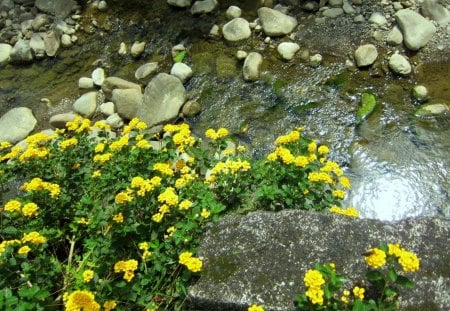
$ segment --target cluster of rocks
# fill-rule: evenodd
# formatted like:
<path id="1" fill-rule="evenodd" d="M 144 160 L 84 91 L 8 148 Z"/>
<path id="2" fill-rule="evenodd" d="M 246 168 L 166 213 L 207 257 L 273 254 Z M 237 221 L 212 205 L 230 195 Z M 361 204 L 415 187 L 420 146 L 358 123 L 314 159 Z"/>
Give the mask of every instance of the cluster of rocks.
<path id="1" fill-rule="evenodd" d="M 104 68 L 99 67 L 93 70 L 90 77 L 80 77 L 78 84 L 79 89 L 84 92 L 72 105 L 72 111 L 51 116 L 49 122 L 53 128 L 64 128 L 67 121 L 71 121 L 78 115 L 88 118 L 103 119 L 114 129 L 119 129 L 124 125 L 124 121 L 137 117 L 147 123 L 150 128 L 155 127 L 155 131 L 159 129 L 159 125 L 181 116 L 192 117 L 200 112 L 200 105 L 194 100 L 187 100 L 187 94 L 183 83 L 187 82 L 192 75 L 192 69 L 184 63 L 174 63 L 169 73 L 158 72 L 158 63 L 152 62 L 141 65 L 135 72 L 136 83 L 117 77 L 107 77 Z M 11 110 L 0 118 L 0 141 L 7 141 L 15 143 L 23 139 L 34 130 L 37 122 L 29 108 L 19 107 Z M 173 53 L 182 49 L 183 45 L 178 45 L 173 48 Z M 141 85 L 142 81 L 149 81 L 142 93 Z"/>
<path id="2" fill-rule="evenodd" d="M 41 59 L 45 57 L 54 57 L 61 48 L 68 48 L 75 44 L 78 40 L 77 32 L 85 27 L 81 26 L 82 9 L 76 0 L 0 0 L 0 67 L 5 65 L 11 62 L 16 64 L 29 63 L 36 59 Z M 106 1 L 92 1 L 91 5 L 101 11 L 105 11 L 108 7 Z M 96 21 L 92 21 L 94 25 Z"/>
<path id="3" fill-rule="evenodd" d="M 167 0 L 168 4 L 175 7 L 186 8 L 190 7 L 190 10 L 193 15 L 205 14 L 213 12 L 218 6 L 219 4 L 217 0 L 205 0 L 197 1 L 193 2 L 192 0 Z"/>

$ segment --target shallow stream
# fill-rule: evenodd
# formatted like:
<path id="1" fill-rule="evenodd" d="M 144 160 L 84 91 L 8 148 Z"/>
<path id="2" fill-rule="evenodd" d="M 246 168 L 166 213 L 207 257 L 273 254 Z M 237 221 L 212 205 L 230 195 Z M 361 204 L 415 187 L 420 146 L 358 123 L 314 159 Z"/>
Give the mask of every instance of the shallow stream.
<path id="1" fill-rule="evenodd" d="M 450 142 L 450 119 L 448 117 L 418 121 L 413 114 L 419 104 L 411 99 L 411 87 L 418 83 L 427 85 L 431 98 L 450 100 L 450 59 L 441 59 L 418 66 L 412 78 L 397 78 L 388 73 L 376 75 L 366 70 L 348 70 L 344 65 L 346 52 L 324 52 L 320 50 L 321 41 L 316 41 L 310 51 L 320 51 L 324 57 L 323 65 L 313 67 L 298 58 L 291 62 L 284 62 L 277 57 L 275 50 L 263 42 L 264 37 L 256 37 L 241 45 L 226 44 L 221 40 L 210 39 L 206 36 L 213 23 L 219 23 L 221 14 L 194 19 L 187 11 L 169 9 L 164 1 L 154 1 L 155 7 L 144 14 L 131 8 L 103 14 L 88 11 L 85 16 L 89 20 L 94 14 L 100 26 L 93 35 L 80 36 L 80 45 L 64 51 L 54 59 L 45 59 L 26 66 L 8 66 L 0 70 L 0 116 L 17 105 L 30 107 L 38 119 L 40 128 L 46 128 L 49 115 L 68 111 L 72 102 L 81 94 L 77 87 L 78 79 L 83 76 L 90 76 L 96 61 L 104 66 L 108 75 L 135 81 L 134 72 L 141 64 L 151 61 L 159 61 L 161 72 L 169 72 L 171 64 L 170 48 L 180 42 L 189 48 L 187 62 L 194 69 L 194 77 L 185 85 L 190 97 L 196 99 L 202 106 L 201 115 L 185 120 L 192 125 L 195 133 L 200 136 L 207 127 L 228 127 L 238 140 L 252 148 L 254 157 L 262 156 L 269 151 L 275 138 L 298 126 L 305 126 L 305 135 L 331 147 L 331 158 L 344 166 L 353 186 L 345 203 L 357 208 L 363 217 L 393 220 L 422 215 L 442 215 L 448 218 L 450 214 L 450 186 L 448 178 Z M 242 80 L 242 64 L 233 57 L 238 49 L 259 51 L 265 57 L 260 81 L 249 83 Z M 355 116 L 362 91 L 370 91 L 377 96 L 378 106 L 366 121 L 358 122 Z M 144 55 L 138 60 L 117 55 L 121 41 L 131 44 L 135 39 L 148 42 Z M 48 98 L 52 104 L 41 102 L 40 98 Z"/>

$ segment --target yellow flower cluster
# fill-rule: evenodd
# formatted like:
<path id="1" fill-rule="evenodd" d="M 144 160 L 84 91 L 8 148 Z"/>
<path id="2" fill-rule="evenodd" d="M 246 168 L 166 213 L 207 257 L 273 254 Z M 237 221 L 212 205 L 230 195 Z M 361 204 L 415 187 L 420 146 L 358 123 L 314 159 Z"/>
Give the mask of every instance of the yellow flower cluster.
<path id="1" fill-rule="evenodd" d="M 252 306 L 248 307 L 247 311 L 265 311 L 265 309 L 261 306 L 254 304 Z"/>
<path id="2" fill-rule="evenodd" d="M 27 233 L 24 234 L 21 241 L 23 243 L 29 242 L 35 245 L 37 245 L 45 243 L 47 241 L 45 237 L 39 234 L 38 232 L 34 231 L 33 232 Z"/>
<path id="3" fill-rule="evenodd" d="M 126 135 L 135 129 L 140 130 L 144 130 L 147 128 L 147 124 L 139 119 L 140 118 L 133 118 L 126 127 L 125 125 L 123 129 L 123 134 Z"/>
<path id="4" fill-rule="evenodd" d="M 327 161 L 324 166 L 320 168 L 320 171 L 323 172 L 332 172 L 337 176 L 341 176 L 343 175 L 343 171 L 342 170 L 336 162 L 331 161 Z"/>
<path id="5" fill-rule="evenodd" d="M 27 144 L 27 147 L 19 157 L 19 161 L 22 163 L 30 159 L 41 158 L 46 158 L 50 154 L 48 148 L 43 145 L 56 138 L 58 134 L 53 134 L 49 135 L 41 132 L 27 137 L 25 140 Z"/>
<path id="6" fill-rule="evenodd" d="M 339 207 L 335 205 L 331 206 L 331 207 L 329 211 L 333 213 L 334 213 L 350 217 L 354 217 L 358 218 L 360 217 L 359 213 L 355 208 L 351 207 L 345 208 L 347 209 L 342 209 Z"/>
<path id="7" fill-rule="evenodd" d="M 117 305 L 117 303 L 113 300 L 107 300 L 109 301 L 105 301 L 103 305 L 104 311 L 109 311 L 114 309 Z"/>
<path id="8" fill-rule="evenodd" d="M 289 143 L 298 141 L 300 138 L 301 134 L 299 130 L 294 130 L 292 131 L 286 135 L 282 135 L 277 138 L 274 143 L 275 145 L 276 146 Z"/>
<path id="9" fill-rule="evenodd" d="M 104 154 L 96 154 L 93 159 L 94 162 L 97 162 L 102 165 L 103 164 L 110 160 L 112 157 L 113 156 L 112 153 L 106 153 Z"/>
<path id="10" fill-rule="evenodd" d="M 96 121 L 93 126 L 93 127 L 97 128 L 101 130 L 107 131 L 111 130 L 111 126 L 104 121 Z"/>
<path id="11" fill-rule="evenodd" d="M 344 176 L 343 176 L 339 179 L 341 186 L 342 184 L 342 187 L 346 189 L 350 189 L 351 188 L 351 184 L 348 178 Z"/>
<path id="12" fill-rule="evenodd" d="M 16 239 L 12 240 L 3 240 L 0 244 L 0 256 L 5 252 L 6 248 L 10 246 L 14 246 L 18 244 L 21 244 L 21 241 Z"/>
<path id="13" fill-rule="evenodd" d="M 63 150 L 67 149 L 68 147 L 73 146 L 78 144 L 78 139 L 74 137 L 67 139 L 62 141 L 60 144 L 60 148 Z"/>
<path id="14" fill-rule="evenodd" d="M 28 254 L 31 250 L 31 249 L 28 245 L 24 245 L 26 246 L 23 246 L 20 248 L 19 249 L 17 252 L 19 254 L 24 255 Z"/>
<path id="15" fill-rule="evenodd" d="M 94 271 L 92 270 L 85 270 L 82 275 L 83 279 L 84 282 L 87 283 L 91 281 L 93 279 L 94 275 Z"/>
<path id="16" fill-rule="evenodd" d="M 123 204 L 127 202 L 131 202 L 134 199 L 133 194 L 131 189 L 127 189 L 126 191 L 119 192 L 115 197 L 115 202 L 119 204 Z"/>
<path id="17" fill-rule="evenodd" d="M 149 246 L 147 242 L 140 242 L 138 246 L 140 250 L 142 250 L 143 251 L 142 258 L 145 260 L 152 256 L 151 255 L 153 253 L 148 250 L 149 248 Z"/>
<path id="18" fill-rule="evenodd" d="M 323 300 L 324 292 L 321 286 L 325 284 L 325 280 L 319 270 L 311 269 L 306 272 L 304 279 L 305 286 L 308 287 L 308 288 L 305 294 L 310 299 L 313 304 L 316 304 L 323 305 L 324 299 Z"/>
<path id="19" fill-rule="evenodd" d="M 12 145 L 11 143 L 7 141 L 2 141 L 4 142 L 0 142 L 0 150 L 6 149 L 11 147 Z"/>
<path id="20" fill-rule="evenodd" d="M 39 214 L 38 213 L 39 208 L 37 204 L 31 202 L 26 204 L 22 207 L 22 214 L 27 217 L 35 217 Z"/>
<path id="21" fill-rule="evenodd" d="M 85 290 L 77 290 L 66 296 L 65 305 L 65 311 L 100 311 L 100 305 L 95 301 L 95 297 L 93 293 L 89 291 Z"/>
<path id="22" fill-rule="evenodd" d="M 355 297 L 360 299 L 361 300 L 365 299 L 364 298 L 365 289 L 357 286 L 356 285 L 353 289 L 353 293 Z"/>
<path id="23" fill-rule="evenodd" d="M 132 179 L 131 183 L 131 187 L 134 189 L 138 189 L 137 191 L 137 195 L 140 196 L 145 196 L 146 193 L 155 189 L 156 186 L 160 185 L 162 179 L 158 176 L 153 177 L 150 179 L 144 179 L 143 177 L 137 176 Z"/>
<path id="24" fill-rule="evenodd" d="M 37 232 L 31 232 L 27 234 L 24 234 L 23 238 L 20 240 L 15 239 L 11 240 L 5 240 L 0 243 L 0 255 L 1 255 L 5 252 L 6 248 L 10 246 L 14 246 L 22 244 L 29 242 L 32 244 L 37 245 L 45 243 L 46 241 L 45 237 L 44 237 Z M 24 245 L 19 248 L 18 253 L 19 254 L 26 255 L 31 249 L 28 245 Z"/>
<path id="25" fill-rule="evenodd" d="M 195 180 L 196 176 L 195 176 L 191 174 L 182 174 L 175 182 L 175 188 L 181 188 L 188 184 L 191 181 Z"/>
<path id="26" fill-rule="evenodd" d="M 166 163 L 155 163 L 153 166 L 153 170 L 156 171 L 157 171 L 164 175 L 173 176 L 174 174 L 173 170 L 171 168 L 170 164 Z"/>
<path id="27" fill-rule="evenodd" d="M 192 147 L 195 143 L 195 138 L 191 136 L 191 132 L 188 124 L 183 123 L 179 125 L 175 125 L 176 129 L 175 130 L 172 126 L 170 133 L 174 133 L 172 139 L 172 140 L 176 146 L 177 144 L 179 151 L 184 151 L 184 146 L 190 146 Z"/>
<path id="28" fill-rule="evenodd" d="M 412 272 L 418 271 L 420 267 L 420 261 L 416 254 L 412 252 L 408 251 L 403 248 L 397 243 L 395 244 L 388 244 L 388 254 L 397 257 L 400 264 L 405 272 L 411 271 Z"/>
<path id="29" fill-rule="evenodd" d="M 337 190 L 333 190 L 332 193 L 333 196 L 339 199 L 344 199 L 346 194 L 346 192 L 342 190 L 336 189 Z"/>
<path id="30" fill-rule="evenodd" d="M 115 221 L 117 223 L 123 223 L 124 219 L 123 215 L 120 211 L 119 213 L 114 215 L 113 217 L 113 221 Z"/>
<path id="31" fill-rule="evenodd" d="M 215 130 L 210 128 L 205 131 L 205 136 L 213 140 L 215 140 L 223 138 L 229 135 L 229 133 L 227 129 L 225 128 L 219 128 L 216 132 Z"/>
<path id="32" fill-rule="evenodd" d="M 117 273 L 121 272 L 125 272 L 123 278 L 128 282 L 130 282 L 134 277 L 135 276 L 134 271 L 137 269 L 138 265 L 138 261 L 133 259 L 129 259 L 131 260 L 123 261 L 117 261 L 114 267 L 114 271 Z"/>
<path id="33" fill-rule="evenodd" d="M 209 211 L 205 208 L 203 208 L 201 214 L 200 212 L 200 216 L 204 218 L 208 218 L 210 215 L 211 214 L 210 211 Z"/>
<path id="34" fill-rule="evenodd" d="M 170 206 L 174 206 L 178 204 L 178 196 L 176 193 L 174 188 L 172 187 L 167 187 L 164 191 L 158 195 L 158 202 L 163 203 L 165 203 Z"/>
<path id="35" fill-rule="evenodd" d="M 74 131 L 77 133 L 81 133 L 85 131 L 89 132 L 90 130 L 91 132 L 91 128 L 90 123 L 92 122 L 88 119 L 82 118 L 81 116 L 77 116 L 73 121 L 70 121 L 66 123 L 66 128 L 70 131 Z"/>
<path id="36" fill-rule="evenodd" d="M 40 191 L 45 190 L 50 192 L 50 196 L 53 198 L 59 196 L 60 192 L 60 188 L 58 184 L 51 183 L 43 181 L 41 178 L 34 178 L 29 182 L 25 182 L 20 188 L 20 190 L 29 191 Z"/>
<path id="37" fill-rule="evenodd" d="M 317 152 L 321 155 L 325 155 L 329 153 L 330 152 L 328 147 L 324 145 L 320 146 L 317 150 Z"/>
<path id="38" fill-rule="evenodd" d="M 193 204 L 194 203 L 189 200 L 186 199 L 182 201 L 179 205 L 179 209 L 182 210 L 188 210 Z"/>
<path id="39" fill-rule="evenodd" d="M 310 172 L 308 175 L 308 180 L 312 182 L 323 182 L 329 184 L 333 184 L 334 182 L 332 177 L 326 172 Z"/>
<path id="40" fill-rule="evenodd" d="M 373 268 L 379 268 L 385 265 L 386 261 L 386 253 L 382 250 L 378 248 L 373 248 L 369 249 L 368 253 L 365 257 L 366 264 Z"/>
<path id="41" fill-rule="evenodd" d="M 179 256 L 179 263 L 186 266 L 189 270 L 193 272 L 197 272 L 201 271 L 203 263 L 200 259 L 196 257 L 192 257 L 192 253 L 187 251 L 182 253 Z"/>
<path id="42" fill-rule="evenodd" d="M 224 162 L 218 162 L 211 170 L 211 175 L 206 178 L 206 182 L 214 182 L 216 179 L 216 175 L 221 174 L 226 175 L 230 173 L 235 174 L 239 171 L 245 172 L 250 170 L 251 166 L 249 162 L 241 159 L 233 160 L 228 159 Z"/>
<path id="43" fill-rule="evenodd" d="M 124 135 L 119 138 L 119 139 L 115 141 L 110 144 L 109 149 L 113 151 L 120 151 L 124 146 L 128 145 L 129 141 L 129 137 L 128 135 Z"/>
<path id="44" fill-rule="evenodd" d="M 17 146 L 11 148 L 10 152 L 0 157 L 0 162 L 2 162 L 2 161 L 16 158 L 19 154 L 23 151 L 21 147 Z"/>

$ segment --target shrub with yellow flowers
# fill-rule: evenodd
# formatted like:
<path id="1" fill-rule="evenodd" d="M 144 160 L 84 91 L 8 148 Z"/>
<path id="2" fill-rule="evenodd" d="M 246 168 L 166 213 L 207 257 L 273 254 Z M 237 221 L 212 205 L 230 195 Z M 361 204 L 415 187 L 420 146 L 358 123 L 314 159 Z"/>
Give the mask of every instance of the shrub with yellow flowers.
<path id="1" fill-rule="evenodd" d="M 358 212 L 351 210 L 340 210 L 340 203 L 350 185 L 338 164 L 327 159 L 328 148 L 302 137 L 300 128 L 278 138 L 273 152 L 263 159 L 257 160 L 248 157 L 244 146 L 232 146 L 230 134 L 226 128 L 208 129 L 205 133 L 206 144 L 199 138 L 193 136 L 188 124 L 166 124 L 161 135 L 150 135 L 146 130 L 146 123 L 134 118 L 118 133 L 113 133 L 107 124 L 77 117 L 65 127 L 50 134 L 40 133 L 29 136 L 24 144 L 13 146 L 6 142 L 0 143 L 0 236 L 0 309 L 13 310 L 45 310 L 53 308 L 71 310 L 144 310 L 178 310 L 183 308 L 188 285 L 202 270 L 204 263 L 196 252 L 205 225 L 211 221 L 216 221 L 226 213 L 260 209 L 277 210 L 285 208 L 295 208 L 336 211 L 347 216 L 355 216 Z M 411 270 L 411 258 L 405 255 L 398 260 Z M 310 292 L 320 298 L 320 291 Z"/>
<path id="2" fill-rule="evenodd" d="M 417 271 L 420 267 L 420 261 L 416 254 L 405 249 L 398 244 L 391 244 L 381 243 L 380 248 L 370 248 L 365 255 L 364 259 L 368 267 L 365 280 L 354 283 L 342 275 L 336 273 L 335 263 L 325 264 L 316 264 L 315 269 L 308 270 L 304 276 L 305 294 L 295 296 L 296 310 L 355 310 L 359 311 L 380 310 L 398 310 L 400 305 L 399 301 L 400 287 L 411 288 L 413 283 L 404 273 Z"/>

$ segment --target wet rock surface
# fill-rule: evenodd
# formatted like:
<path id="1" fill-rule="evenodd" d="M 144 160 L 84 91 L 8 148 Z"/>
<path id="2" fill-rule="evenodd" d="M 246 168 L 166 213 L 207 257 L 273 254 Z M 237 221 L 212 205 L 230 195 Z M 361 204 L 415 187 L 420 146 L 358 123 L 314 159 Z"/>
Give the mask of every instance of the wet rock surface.
<path id="1" fill-rule="evenodd" d="M 448 310 L 450 306 L 450 272 L 448 268 L 449 255 L 447 249 L 450 233 L 450 222 L 439 218 L 424 218 L 408 219 L 397 222 L 384 222 L 370 219 L 360 220 L 337 215 L 304 211 L 287 210 L 278 213 L 260 212 L 251 213 L 245 216 L 237 215 L 227 216 L 222 220 L 210 226 L 204 235 L 198 253 L 204 260 L 205 266 L 200 279 L 189 290 L 190 302 L 194 310 L 245 310 L 248 305 L 259 304 L 270 310 L 292 310 L 294 294 L 304 292 L 303 278 L 306 271 L 313 268 L 316 262 L 324 263 L 335 262 L 337 272 L 347 276 L 351 280 L 357 282 L 363 278 L 367 269 L 363 255 L 369 248 L 378 247 L 380 242 L 399 243 L 407 249 L 416 253 L 421 260 L 421 269 L 417 272 L 408 274 L 415 284 L 415 288 L 401 290 L 401 309 L 416 308 L 423 310 Z"/>

